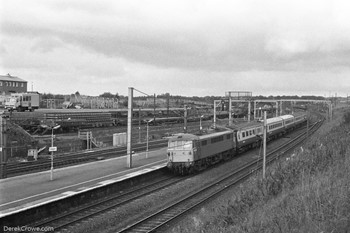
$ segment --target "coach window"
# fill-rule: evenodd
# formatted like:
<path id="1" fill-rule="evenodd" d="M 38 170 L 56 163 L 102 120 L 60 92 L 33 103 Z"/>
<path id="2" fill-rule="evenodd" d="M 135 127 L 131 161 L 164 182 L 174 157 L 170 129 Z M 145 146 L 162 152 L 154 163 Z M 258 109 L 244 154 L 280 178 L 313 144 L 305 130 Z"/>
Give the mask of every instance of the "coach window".
<path id="1" fill-rule="evenodd" d="M 202 147 L 203 146 L 207 145 L 207 140 L 205 140 L 201 142 Z"/>
<path id="2" fill-rule="evenodd" d="M 226 139 L 230 139 L 231 137 L 231 135 L 229 133 L 226 137 Z"/>
<path id="3" fill-rule="evenodd" d="M 245 137 L 245 132 L 242 132 L 242 137 Z"/>

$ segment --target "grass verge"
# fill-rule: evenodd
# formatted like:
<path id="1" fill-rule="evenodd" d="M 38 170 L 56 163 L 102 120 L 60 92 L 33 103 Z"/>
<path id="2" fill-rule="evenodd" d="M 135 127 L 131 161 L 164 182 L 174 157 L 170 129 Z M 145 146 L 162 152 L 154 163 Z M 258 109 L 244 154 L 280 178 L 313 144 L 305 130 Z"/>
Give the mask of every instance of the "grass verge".
<path id="1" fill-rule="evenodd" d="M 267 170 L 267 178 L 262 181 L 260 173 L 253 177 L 238 188 L 232 190 L 201 209 L 170 231 L 175 232 L 270 232 L 349 232 L 350 224 L 350 113 L 342 110 L 335 114 L 333 122 L 329 122 L 318 131 L 306 145 L 299 149 L 290 157 L 271 166 Z"/>

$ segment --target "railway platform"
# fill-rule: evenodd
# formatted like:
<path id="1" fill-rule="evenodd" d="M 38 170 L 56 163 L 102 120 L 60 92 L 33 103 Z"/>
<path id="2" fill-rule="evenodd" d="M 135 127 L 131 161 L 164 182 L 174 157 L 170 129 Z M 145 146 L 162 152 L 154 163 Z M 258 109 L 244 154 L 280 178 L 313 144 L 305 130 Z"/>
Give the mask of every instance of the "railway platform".
<path id="1" fill-rule="evenodd" d="M 77 193 L 101 187 L 110 183 L 118 182 L 156 170 L 166 167 L 166 148 L 149 151 L 146 157 L 146 152 L 141 152 L 133 155 L 133 168 L 127 168 L 126 156 L 78 165 L 64 168 L 54 169 L 53 180 L 50 180 L 50 171 L 46 171 L 37 173 L 24 175 L 0 180 L 0 218 L 38 206 L 43 205 L 61 199 L 68 197 Z"/>

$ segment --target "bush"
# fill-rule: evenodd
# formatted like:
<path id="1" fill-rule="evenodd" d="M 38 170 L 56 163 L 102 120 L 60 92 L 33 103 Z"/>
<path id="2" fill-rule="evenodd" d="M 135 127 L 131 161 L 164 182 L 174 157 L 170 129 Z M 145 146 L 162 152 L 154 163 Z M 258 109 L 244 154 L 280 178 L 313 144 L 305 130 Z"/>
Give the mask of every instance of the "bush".
<path id="1" fill-rule="evenodd" d="M 346 112 L 344 115 L 344 123 L 346 124 L 350 124 L 350 112 Z"/>

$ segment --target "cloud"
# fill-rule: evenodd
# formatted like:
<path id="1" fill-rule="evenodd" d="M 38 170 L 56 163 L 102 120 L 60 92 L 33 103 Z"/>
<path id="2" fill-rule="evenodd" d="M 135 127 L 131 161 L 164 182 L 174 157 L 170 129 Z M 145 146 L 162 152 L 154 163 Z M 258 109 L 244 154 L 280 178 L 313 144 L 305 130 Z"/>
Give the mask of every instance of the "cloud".
<path id="1" fill-rule="evenodd" d="M 278 77 L 294 80 L 293 86 L 305 78 L 312 79 L 313 75 L 321 75 L 337 73 L 341 77 L 349 72 L 350 42 L 350 4 L 346 1 L 317 0 L 304 1 L 270 0 L 264 1 L 242 0 L 235 1 L 185 0 L 169 0 L 163 1 L 153 0 L 113 1 L 105 0 L 97 2 L 90 0 L 79 1 L 63 0 L 34 0 L 29 2 L 25 0 L 4 0 L 1 12 L 1 43 L 0 52 L 4 58 L 0 70 L 5 72 L 10 69 L 33 77 L 36 83 L 40 83 L 37 73 L 45 73 L 61 79 L 77 77 L 100 88 L 123 83 L 125 86 L 141 84 L 148 87 L 151 92 L 155 91 L 149 83 L 152 78 L 162 83 L 162 79 L 176 78 L 190 84 L 191 88 L 200 93 L 216 84 L 211 79 L 220 80 L 217 88 L 224 91 L 226 82 L 246 90 L 250 89 L 249 82 L 268 91 L 267 84 L 276 85 L 278 89 L 285 90 L 284 85 L 278 85 Z M 194 87 L 201 76 L 207 80 L 198 87 Z M 267 81 L 262 84 L 253 80 L 261 80 L 260 75 L 271 82 Z M 309 82 L 305 91 L 313 89 Z M 85 88 L 89 89 L 88 84 L 82 84 Z"/>
<path id="2" fill-rule="evenodd" d="M 263 4 L 252 1 L 235 1 L 234 3 L 205 1 L 201 2 L 195 1 L 134 1 L 127 3 L 120 1 L 104 1 L 101 5 L 90 1 L 83 2 L 69 1 L 52 1 L 48 4 L 44 1 L 38 1 L 28 11 L 15 13 L 14 17 L 4 17 L 3 23 L 4 31 L 12 35 L 36 37 L 42 37 L 42 41 L 62 41 L 98 53 L 113 57 L 122 57 L 128 60 L 163 67 L 176 67 L 188 69 L 244 70 L 253 68 L 258 69 L 270 69 L 278 61 L 280 69 L 288 68 L 289 62 L 298 61 L 306 55 L 316 57 L 329 53 L 336 55 L 345 49 L 350 49 L 349 37 L 339 33 L 339 29 L 346 30 L 350 33 L 343 21 L 349 17 L 343 15 L 338 15 L 339 7 L 331 1 L 309 1 L 308 4 L 298 1 L 292 3 L 284 1 L 267 1 Z M 48 49 L 48 42 L 42 42 L 41 46 L 44 51 Z M 14 8 L 16 6 L 8 3 L 8 7 Z M 21 20 L 13 20 L 18 16 Z M 10 9 L 11 13 L 16 9 Z M 336 32 L 338 37 L 334 38 Z"/>

